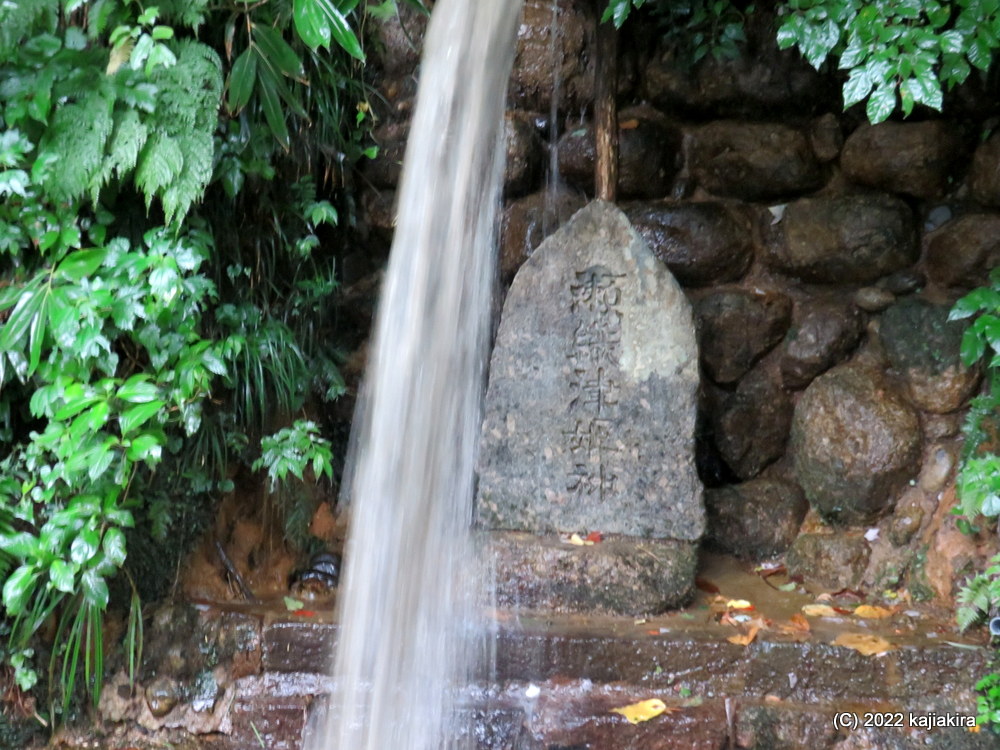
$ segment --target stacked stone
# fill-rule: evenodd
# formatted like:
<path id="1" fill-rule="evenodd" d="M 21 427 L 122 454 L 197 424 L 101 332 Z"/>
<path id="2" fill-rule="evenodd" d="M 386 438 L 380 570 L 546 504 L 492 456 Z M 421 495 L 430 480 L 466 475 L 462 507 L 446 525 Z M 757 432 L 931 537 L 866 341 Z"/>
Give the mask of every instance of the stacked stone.
<path id="1" fill-rule="evenodd" d="M 692 69 L 677 64 L 677 50 L 624 42 L 620 78 L 620 206 L 656 257 L 669 267 L 694 307 L 702 369 L 697 463 L 707 488 L 708 543 L 747 558 L 760 559 L 787 552 L 803 571 L 844 585 L 883 582 L 878 544 L 891 545 L 900 559 L 928 544 L 946 519 L 941 498 L 953 476 L 962 413 L 980 386 L 981 373 L 960 364 L 961 324 L 947 322 L 948 309 L 961 294 L 983 283 L 1000 259 L 1000 134 L 979 143 L 989 113 L 966 108 L 951 118 L 926 110 L 905 121 L 868 125 L 860 111 L 842 112 L 838 79 L 818 74 L 793 53 L 776 50 L 768 23 L 749 29 L 751 54 L 732 60 L 707 59 Z M 592 196 L 593 132 L 587 112 L 593 96 L 593 4 L 582 0 L 558 0 L 559 31 L 555 31 L 551 0 L 526 0 L 511 88 L 501 270 L 506 285 L 543 240 Z M 375 236 L 391 232 L 391 201 L 413 88 L 420 20 L 407 12 L 383 25 L 381 156 L 368 168 L 367 217 Z M 552 110 L 557 111 L 559 189 L 546 195 L 545 186 L 552 145 L 546 146 Z M 948 457 L 942 481 L 924 483 L 942 453 Z M 800 525 L 810 507 L 822 523 L 800 536 Z M 821 571 L 799 560 L 836 560 Z"/>

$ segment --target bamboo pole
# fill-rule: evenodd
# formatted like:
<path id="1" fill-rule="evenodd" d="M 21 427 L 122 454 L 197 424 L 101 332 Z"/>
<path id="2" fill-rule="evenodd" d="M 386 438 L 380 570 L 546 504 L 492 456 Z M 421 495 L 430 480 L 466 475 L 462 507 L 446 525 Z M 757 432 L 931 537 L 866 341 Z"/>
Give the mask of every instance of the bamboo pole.
<path id="1" fill-rule="evenodd" d="M 597 0 L 597 19 L 595 73 L 595 190 L 597 199 L 615 203 L 617 195 L 618 169 L 618 134 L 616 94 L 617 86 L 617 31 L 611 22 L 600 23 L 603 1 Z"/>

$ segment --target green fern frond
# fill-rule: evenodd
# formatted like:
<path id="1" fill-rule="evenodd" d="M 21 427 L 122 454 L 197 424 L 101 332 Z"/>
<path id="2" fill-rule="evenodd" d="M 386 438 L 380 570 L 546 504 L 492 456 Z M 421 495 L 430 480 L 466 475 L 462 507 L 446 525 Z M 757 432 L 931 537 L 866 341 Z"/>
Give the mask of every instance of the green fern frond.
<path id="1" fill-rule="evenodd" d="M 117 177 L 121 178 L 128 172 L 136 167 L 140 153 L 147 140 L 149 132 L 147 126 L 141 121 L 138 112 L 129 109 L 118 121 L 110 146 L 110 152 L 107 160 L 114 170 Z"/>
<path id="2" fill-rule="evenodd" d="M 148 210 L 154 196 L 167 187 L 181 172 L 184 166 L 183 154 L 177 140 L 162 132 L 158 133 L 148 140 L 140 155 L 135 176 L 135 184 L 144 195 Z"/>
<path id="3" fill-rule="evenodd" d="M 211 134 L 196 131 L 176 140 L 183 155 L 184 168 L 173 183 L 165 190 L 161 198 L 164 208 L 165 220 L 168 225 L 186 215 L 192 204 L 202 196 L 211 178 L 213 171 L 214 141 Z"/>
<path id="4" fill-rule="evenodd" d="M 162 20 L 174 26 L 187 26 L 196 32 L 204 22 L 208 3 L 207 0 L 161 0 L 158 4 Z"/>
<path id="5" fill-rule="evenodd" d="M 46 189 L 55 200 L 69 202 L 84 196 L 101 167 L 106 143 L 112 132 L 113 126 L 112 110 L 114 101 L 108 87 L 103 86 L 83 96 L 79 101 L 62 106 L 55 113 L 50 131 L 40 150 L 53 154 L 56 158 L 60 168 L 51 171 L 46 180 Z"/>

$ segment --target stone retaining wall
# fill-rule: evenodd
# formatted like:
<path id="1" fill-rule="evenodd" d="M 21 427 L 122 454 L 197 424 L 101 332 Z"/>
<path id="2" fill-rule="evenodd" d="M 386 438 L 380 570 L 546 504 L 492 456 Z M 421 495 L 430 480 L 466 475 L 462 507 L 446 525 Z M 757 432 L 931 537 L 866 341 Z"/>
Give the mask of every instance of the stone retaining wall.
<path id="1" fill-rule="evenodd" d="M 957 95 L 953 117 L 925 111 L 903 121 L 870 126 L 857 111 L 842 113 L 836 76 L 819 74 L 790 52 L 778 52 L 765 18 L 753 23 L 745 57 L 685 68 L 645 30 L 624 39 L 620 79 L 620 204 L 657 256 L 671 268 L 696 308 L 703 370 L 698 460 L 712 520 L 707 542 L 750 559 L 794 551 L 795 571 L 839 586 L 906 587 L 914 594 L 950 596 L 964 572 L 991 550 L 985 538 L 962 537 L 950 516 L 963 410 L 980 387 L 981 373 L 959 364 L 960 324 L 946 322 L 951 303 L 982 282 L 1000 259 L 1000 135 L 985 138 L 990 112 L 967 95 Z M 593 130 L 589 112 L 593 91 L 594 19 L 590 2 L 558 0 L 559 30 L 553 33 L 551 0 L 526 0 L 509 99 L 505 206 L 500 266 L 505 285 L 542 239 L 593 196 Z M 378 129 L 381 156 L 367 167 L 361 204 L 369 241 L 346 262 L 345 269 L 378 267 L 392 234 L 392 203 L 415 90 L 423 18 L 405 9 L 380 27 Z M 554 70 L 558 70 L 558 134 L 553 145 L 549 126 Z M 546 173 L 552 158 L 559 164 L 560 187 L 546 195 Z"/>

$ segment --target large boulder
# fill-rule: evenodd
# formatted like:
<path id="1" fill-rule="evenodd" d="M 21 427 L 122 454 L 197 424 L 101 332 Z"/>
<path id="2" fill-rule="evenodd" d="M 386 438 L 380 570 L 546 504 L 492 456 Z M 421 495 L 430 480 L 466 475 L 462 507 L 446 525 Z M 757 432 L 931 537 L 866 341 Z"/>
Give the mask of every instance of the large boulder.
<path id="1" fill-rule="evenodd" d="M 947 413 L 960 408 L 979 386 L 980 369 L 963 365 L 960 357 L 961 343 L 966 324 L 962 321 L 948 322 L 950 306 L 933 304 L 920 298 L 907 298 L 892 306 L 883 314 L 880 327 L 880 338 L 891 365 L 905 380 L 908 394 L 913 403 L 923 410 L 935 413 Z"/>
<path id="2" fill-rule="evenodd" d="M 757 201 L 775 199 L 813 191 L 824 185 L 825 176 L 805 134 L 799 130 L 783 124 L 771 123 L 750 123 L 742 121 L 717 121 L 697 129 L 693 135 L 689 167 L 699 185 L 714 195 Z"/>
<path id="3" fill-rule="evenodd" d="M 808 504 L 801 489 L 794 483 L 786 480 L 761 478 L 735 485 L 706 490 L 705 498 L 708 521 L 707 539 L 711 545 L 742 558 L 758 560 L 783 554 L 794 541 L 808 509 Z"/>
<path id="4" fill-rule="evenodd" d="M 799 389 L 805 387 L 817 376 L 845 358 L 857 344 L 863 329 L 863 320 L 854 306 L 834 299 L 808 301 L 799 306 L 796 317 L 782 345 L 780 364 L 783 384 L 788 388 Z"/>
<path id="5" fill-rule="evenodd" d="M 890 510 L 897 495 L 918 470 L 921 446 L 921 429 L 917 413 L 878 370 L 855 364 L 846 364 L 835 368 L 813 381 L 796 405 L 791 432 L 791 447 L 796 477 L 812 506 L 828 520 L 849 524 L 868 523 Z"/>
<path id="6" fill-rule="evenodd" d="M 1000 265 L 1000 213 L 970 213 L 946 223 L 927 237 L 926 268 L 932 279 L 945 286 L 962 289 L 968 289 L 987 284 L 989 270 Z"/>
<path id="7" fill-rule="evenodd" d="M 743 480 L 755 477 L 768 465 L 784 454 L 792 419 L 793 405 L 790 396 L 781 385 L 772 369 L 758 366 L 741 379 L 735 391 L 725 397 L 713 416 L 715 440 L 720 454 L 737 476 Z"/>
<path id="8" fill-rule="evenodd" d="M 770 239 L 766 247 L 766 262 L 774 269 L 805 281 L 823 283 L 868 283 L 911 264 L 917 260 L 918 250 L 913 213 L 905 202 L 894 196 L 876 193 L 805 199 L 787 205 L 780 221 L 773 226 Z"/>
<path id="9" fill-rule="evenodd" d="M 837 531 L 833 533 L 811 533 L 799 535 L 785 557 L 785 562 L 790 575 L 800 577 L 807 582 L 821 585 L 832 591 L 846 588 L 857 589 L 861 583 L 871 555 L 871 549 L 862 535 L 845 531 Z"/>
<path id="10" fill-rule="evenodd" d="M 620 114 L 618 140 L 618 163 L 619 171 L 617 188 L 621 198 L 659 198 L 668 194 L 677 166 L 681 135 L 676 128 L 647 110 L 635 112 L 624 111 Z M 558 141 L 559 172 L 567 181 L 593 193 L 596 155 L 594 125 L 589 122 L 579 127 L 568 130 Z"/>
<path id="11" fill-rule="evenodd" d="M 743 276 L 753 259 L 753 245 L 749 220 L 744 213 L 718 202 L 683 203 L 637 202 L 625 206 L 627 216 L 656 256 L 666 264 L 684 286 L 703 286 L 715 283 L 735 281 Z"/>
<path id="12" fill-rule="evenodd" d="M 698 326 L 702 365 L 712 380 L 721 384 L 732 383 L 741 377 L 767 352 L 780 342 L 788 329 L 792 308 L 791 300 L 783 294 L 773 292 L 757 293 L 740 289 L 731 289 L 712 293 L 700 299 L 694 308 Z"/>
<path id="13" fill-rule="evenodd" d="M 548 112 L 553 92 L 558 90 L 560 109 L 577 109 L 587 106 L 594 98 L 594 41 L 596 25 L 594 6 L 585 0 L 556 0 L 555 8 L 552 0 L 525 0 L 518 30 L 517 44 L 509 88 L 510 96 L 517 108 L 532 111 Z M 552 33 L 557 35 L 556 44 L 552 43 Z"/>
<path id="14" fill-rule="evenodd" d="M 566 189 L 537 192 L 509 203 L 504 210 L 501 221 L 500 264 L 501 278 L 508 283 L 520 267 L 544 239 L 554 232 L 585 204 L 584 198 L 576 192 Z"/>
<path id="15" fill-rule="evenodd" d="M 504 127 L 504 136 L 506 148 L 504 179 L 504 194 L 510 196 L 523 194 L 534 186 L 537 180 L 544 151 L 544 147 L 533 122 L 527 117 L 515 111 L 509 111 L 505 114 Z"/>
<path id="16" fill-rule="evenodd" d="M 949 177 L 954 170 L 961 141 L 953 125 L 943 121 L 928 121 L 917 123 L 903 123 L 885 122 L 875 125 L 863 124 L 850 135 L 845 144 L 841 156 L 841 167 L 849 179 L 863 185 L 926 199 L 939 194 L 945 189 Z"/>
<path id="17" fill-rule="evenodd" d="M 989 206 L 1000 206 L 1000 134 L 994 133 L 988 140 L 979 145 L 974 154 L 968 180 L 974 199 Z"/>

